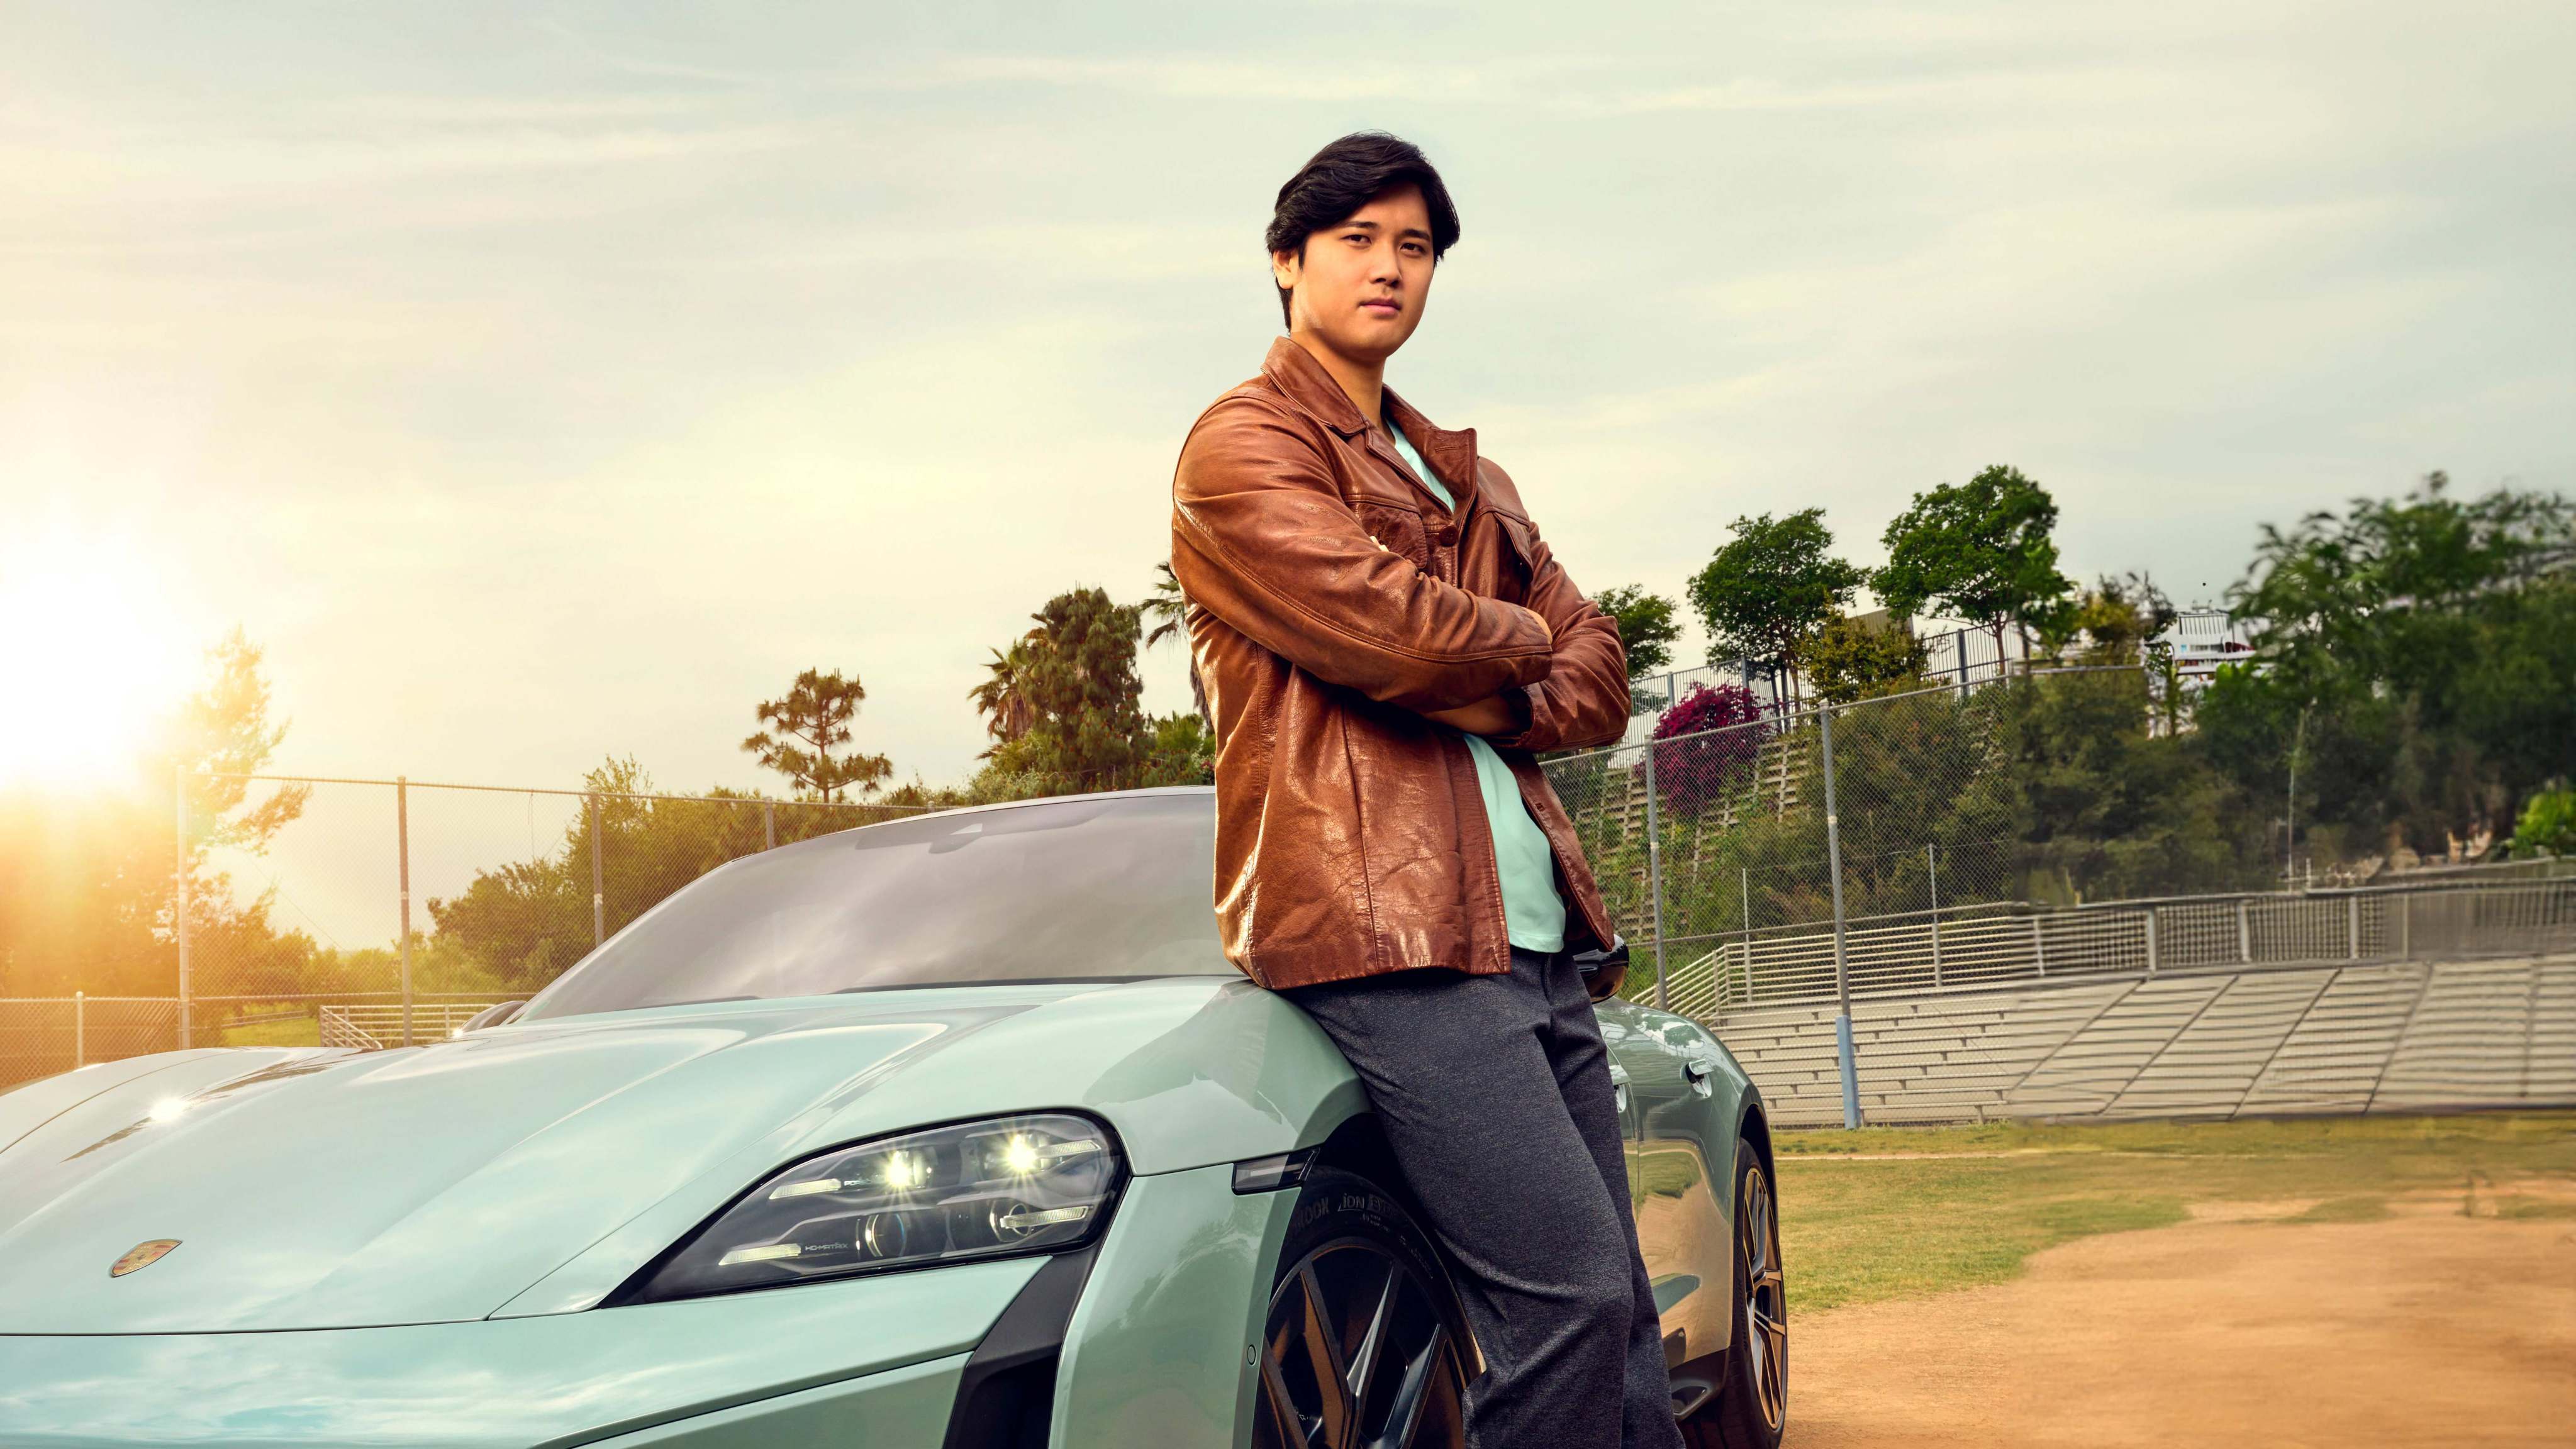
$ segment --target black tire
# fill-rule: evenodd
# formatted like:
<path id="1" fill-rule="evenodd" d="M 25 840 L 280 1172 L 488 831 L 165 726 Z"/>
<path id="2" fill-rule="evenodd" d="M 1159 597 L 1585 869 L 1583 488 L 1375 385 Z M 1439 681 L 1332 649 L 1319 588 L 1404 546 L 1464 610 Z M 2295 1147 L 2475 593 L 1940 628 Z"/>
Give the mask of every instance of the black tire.
<path id="1" fill-rule="evenodd" d="M 1340 1169 L 1317 1168 L 1303 1186 L 1283 1247 L 1265 1322 L 1252 1443 L 1258 1449 L 1463 1449 L 1463 1391 L 1472 1344 L 1455 1295 L 1425 1235 L 1399 1199 L 1366 1179 Z"/>
<path id="2" fill-rule="evenodd" d="M 1718 1394 L 1681 1426 L 1691 1449 L 1778 1449 L 1785 1431 L 1787 1351 L 1785 1287 L 1778 1237 L 1777 1200 L 1762 1161 L 1750 1146 L 1739 1141 L 1735 1150 L 1735 1269 L 1732 1302 L 1733 1341 L 1728 1351 Z"/>

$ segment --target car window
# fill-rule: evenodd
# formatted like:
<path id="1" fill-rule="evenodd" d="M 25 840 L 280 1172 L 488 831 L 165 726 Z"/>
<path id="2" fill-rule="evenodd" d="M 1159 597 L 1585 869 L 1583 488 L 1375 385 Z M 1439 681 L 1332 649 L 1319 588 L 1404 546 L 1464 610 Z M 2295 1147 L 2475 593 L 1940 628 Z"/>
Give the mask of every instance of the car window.
<path id="1" fill-rule="evenodd" d="M 710 872 L 639 917 L 535 998 L 522 1020 L 707 1000 L 758 999 L 937 984 L 1227 974 L 1211 903 L 1214 813 L 1211 795 L 1189 793 L 1097 797 L 931 816 L 856 829 L 747 857 Z"/>

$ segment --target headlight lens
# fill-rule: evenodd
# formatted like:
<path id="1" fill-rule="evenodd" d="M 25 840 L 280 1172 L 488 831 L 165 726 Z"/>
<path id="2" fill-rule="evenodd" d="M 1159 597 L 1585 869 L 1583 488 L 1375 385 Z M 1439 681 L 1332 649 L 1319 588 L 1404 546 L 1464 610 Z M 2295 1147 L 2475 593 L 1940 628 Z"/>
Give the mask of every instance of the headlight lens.
<path id="1" fill-rule="evenodd" d="M 1051 1113 L 1010 1116 L 921 1131 L 832 1150 L 794 1165 L 756 1187 L 653 1269 L 624 1301 L 651 1301 L 1079 1246 L 1097 1234 L 1123 1178 L 1123 1165 L 1107 1128 L 1084 1117 Z"/>

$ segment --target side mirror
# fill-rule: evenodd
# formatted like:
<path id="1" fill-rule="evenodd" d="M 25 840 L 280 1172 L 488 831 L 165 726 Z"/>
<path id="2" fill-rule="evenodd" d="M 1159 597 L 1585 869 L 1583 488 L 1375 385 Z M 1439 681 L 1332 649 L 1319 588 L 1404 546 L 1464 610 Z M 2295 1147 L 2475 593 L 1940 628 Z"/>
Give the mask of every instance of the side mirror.
<path id="1" fill-rule="evenodd" d="M 1614 994 L 1623 983 L 1628 971 L 1630 958 L 1628 943 L 1615 933 L 1613 943 L 1608 949 L 1577 953 L 1573 958 L 1584 979 L 1590 1001 L 1599 1002 Z"/>

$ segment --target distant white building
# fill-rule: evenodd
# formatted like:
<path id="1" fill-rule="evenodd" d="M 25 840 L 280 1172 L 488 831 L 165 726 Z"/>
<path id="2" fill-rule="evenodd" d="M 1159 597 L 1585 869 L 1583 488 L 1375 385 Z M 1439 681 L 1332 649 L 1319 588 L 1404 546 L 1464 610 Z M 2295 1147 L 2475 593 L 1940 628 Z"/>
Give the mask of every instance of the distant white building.
<path id="1" fill-rule="evenodd" d="M 2180 612 L 2172 625 L 2154 641 L 2170 651 L 2178 674 L 2185 679 L 2207 681 L 2221 664 L 2247 661 L 2254 651 L 2247 626 L 2224 609 L 2194 609 Z"/>

